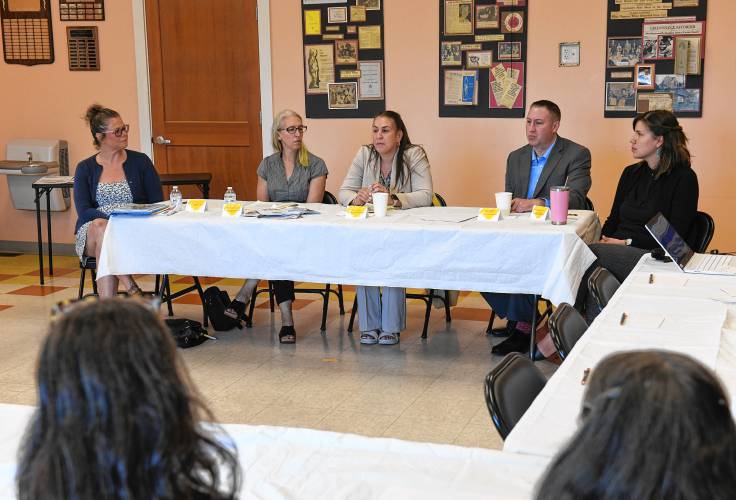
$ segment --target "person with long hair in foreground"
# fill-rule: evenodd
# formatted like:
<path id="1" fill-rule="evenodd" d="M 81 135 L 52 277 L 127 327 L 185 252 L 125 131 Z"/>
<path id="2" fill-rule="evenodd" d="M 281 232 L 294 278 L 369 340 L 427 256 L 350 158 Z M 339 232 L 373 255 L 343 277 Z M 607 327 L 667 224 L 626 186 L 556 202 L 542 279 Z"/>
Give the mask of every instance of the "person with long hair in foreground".
<path id="1" fill-rule="evenodd" d="M 168 329 L 153 311 L 139 300 L 113 298 L 74 303 L 53 319 L 39 358 L 37 373 L 39 404 L 21 444 L 17 477 L 18 497 L 24 499 L 235 499 L 240 485 L 240 473 L 234 445 L 225 445 L 201 426 L 201 417 L 212 421 L 212 415 L 198 398 L 179 357 Z"/>
<path id="2" fill-rule="evenodd" d="M 583 402 L 580 427 L 567 446 L 556 456 L 538 486 L 537 500 L 589 499 L 668 499 L 736 499 L 736 430 L 725 391 L 714 374 L 692 358 L 678 353 L 661 351 L 628 351 L 607 356 L 593 371 Z"/>

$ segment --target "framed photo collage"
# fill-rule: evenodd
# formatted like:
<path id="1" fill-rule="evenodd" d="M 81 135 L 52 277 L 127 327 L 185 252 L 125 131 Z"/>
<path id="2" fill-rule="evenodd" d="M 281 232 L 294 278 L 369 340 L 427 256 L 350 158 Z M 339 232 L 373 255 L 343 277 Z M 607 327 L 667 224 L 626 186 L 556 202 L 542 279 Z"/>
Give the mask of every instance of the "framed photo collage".
<path id="1" fill-rule="evenodd" d="M 361 118 L 372 117 L 385 109 L 384 40 L 382 0 L 302 0 L 302 17 L 305 105 L 307 118 Z"/>
<path id="2" fill-rule="evenodd" d="M 621 117 L 632 117 L 639 113 L 659 109 L 666 109 L 682 117 L 702 117 L 707 0 L 673 0 L 666 2 L 655 0 L 639 0 L 635 3 L 608 0 L 604 116 L 608 118 Z"/>

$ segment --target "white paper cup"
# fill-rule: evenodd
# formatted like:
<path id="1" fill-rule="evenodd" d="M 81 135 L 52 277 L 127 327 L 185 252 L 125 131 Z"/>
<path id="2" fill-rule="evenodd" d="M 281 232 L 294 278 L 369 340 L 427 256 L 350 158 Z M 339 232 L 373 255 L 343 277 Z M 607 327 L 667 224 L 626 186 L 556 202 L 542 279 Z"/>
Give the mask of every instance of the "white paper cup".
<path id="1" fill-rule="evenodd" d="M 389 196 L 388 193 L 382 192 L 372 193 L 374 213 L 374 217 L 384 217 L 386 216 L 388 200 Z"/>
<path id="2" fill-rule="evenodd" d="M 511 208 L 512 194 L 511 192 L 496 192 L 495 195 L 496 203 L 496 207 L 499 208 L 503 217 L 508 217 L 510 213 Z"/>

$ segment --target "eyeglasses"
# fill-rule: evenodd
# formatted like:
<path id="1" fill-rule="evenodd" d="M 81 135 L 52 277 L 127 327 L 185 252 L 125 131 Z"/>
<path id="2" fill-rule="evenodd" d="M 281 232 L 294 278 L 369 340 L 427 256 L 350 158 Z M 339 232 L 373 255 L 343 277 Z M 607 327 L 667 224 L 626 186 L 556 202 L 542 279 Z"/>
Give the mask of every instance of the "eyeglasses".
<path id="1" fill-rule="evenodd" d="M 129 131 L 130 126 L 127 124 L 123 125 L 123 126 L 116 128 L 112 130 L 102 131 L 103 134 L 110 133 L 114 134 L 116 137 L 120 137 L 124 134 L 123 133 L 127 134 Z"/>
<path id="2" fill-rule="evenodd" d="M 61 301 L 52 306 L 51 313 L 52 320 L 58 319 L 81 305 L 95 302 L 100 300 L 98 295 L 89 295 L 79 299 L 72 299 Z M 157 314 L 161 303 L 161 296 L 151 293 L 145 293 L 135 296 L 119 295 L 115 298 L 123 300 L 135 300 L 148 309 Z"/>
<path id="3" fill-rule="evenodd" d="M 291 126 L 289 127 L 276 129 L 279 131 L 285 131 L 292 135 L 296 135 L 297 131 L 301 134 L 304 134 L 307 130 L 307 126 Z"/>

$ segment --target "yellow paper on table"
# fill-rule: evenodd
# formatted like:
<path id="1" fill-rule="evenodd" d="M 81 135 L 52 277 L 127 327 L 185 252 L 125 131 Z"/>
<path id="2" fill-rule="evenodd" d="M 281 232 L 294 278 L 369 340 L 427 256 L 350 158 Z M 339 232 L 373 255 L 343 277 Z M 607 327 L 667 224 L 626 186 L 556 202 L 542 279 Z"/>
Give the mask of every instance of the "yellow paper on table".
<path id="1" fill-rule="evenodd" d="M 479 211 L 477 220 L 482 221 L 487 221 L 496 222 L 501 219 L 501 212 L 499 208 L 480 208 Z"/>
<path id="2" fill-rule="evenodd" d="M 351 205 L 346 207 L 346 218 L 351 219 L 366 219 L 368 212 L 368 207 L 364 205 L 362 206 L 355 206 Z"/>
<path id="3" fill-rule="evenodd" d="M 196 213 L 206 213 L 206 200 L 202 199 L 189 199 L 187 202 L 186 211 Z"/>
<path id="4" fill-rule="evenodd" d="M 548 218 L 549 212 L 549 208 L 545 206 L 533 206 L 530 216 L 530 219 L 536 221 L 544 221 Z"/>
<path id="5" fill-rule="evenodd" d="M 222 208 L 222 217 L 240 217 L 242 213 L 243 207 L 242 203 L 229 202 L 231 203 L 225 203 Z"/>

